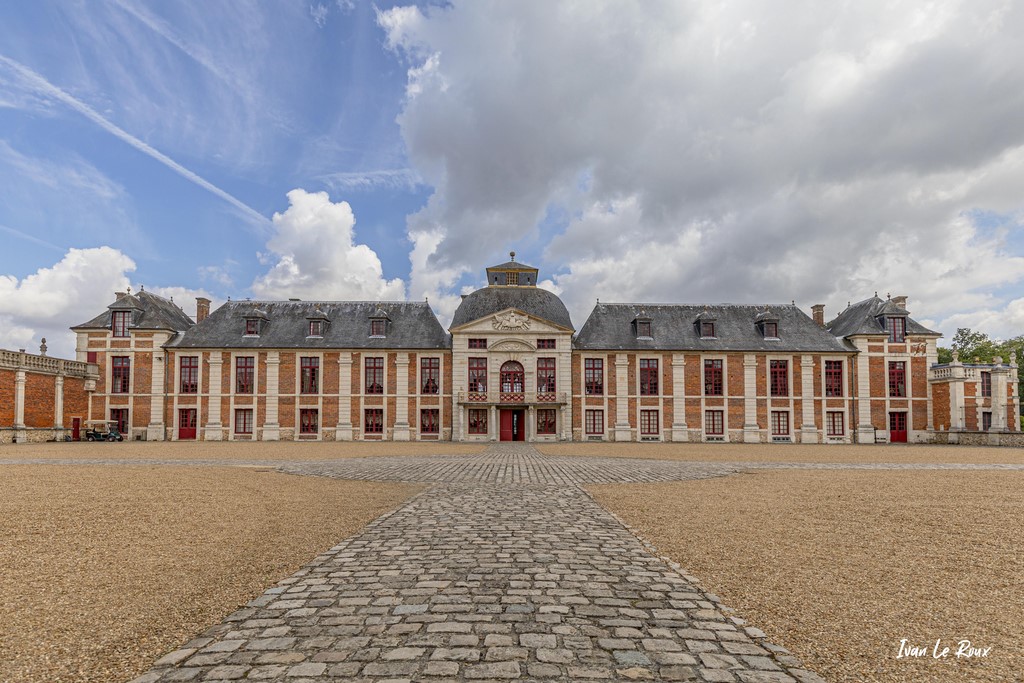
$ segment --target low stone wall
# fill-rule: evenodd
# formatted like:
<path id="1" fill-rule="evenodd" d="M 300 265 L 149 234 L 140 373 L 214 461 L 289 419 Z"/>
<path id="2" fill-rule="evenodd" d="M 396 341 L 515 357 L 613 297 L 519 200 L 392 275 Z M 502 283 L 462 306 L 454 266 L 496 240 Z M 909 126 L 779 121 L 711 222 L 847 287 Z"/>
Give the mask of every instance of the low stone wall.
<path id="1" fill-rule="evenodd" d="M 17 429 L 10 427 L 0 428 L 0 444 L 23 443 L 43 443 L 48 441 L 63 440 L 65 434 L 70 434 L 70 429 L 38 428 L 29 428 Z"/>
<path id="2" fill-rule="evenodd" d="M 940 444 L 975 446 L 989 446 L 1024 447 L 1024 432 L 970 431 L 951 431 L 949 432 L 934 432 L 933 443 Z"/>

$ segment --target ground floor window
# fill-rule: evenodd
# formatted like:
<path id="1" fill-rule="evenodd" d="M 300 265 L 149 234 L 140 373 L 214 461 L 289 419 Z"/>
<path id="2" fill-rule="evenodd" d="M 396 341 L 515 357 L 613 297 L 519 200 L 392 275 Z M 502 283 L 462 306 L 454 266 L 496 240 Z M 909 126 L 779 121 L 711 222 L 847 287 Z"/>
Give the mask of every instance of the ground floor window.
<path id="1" fill-rule="evenodd" d="M 300 409 L 300 434 L 316 434 L 319 432 L 318 409 Z"/>
<path id="2" fill-rule="evenodd" d="M 127 434 L 128 430 L 128 416 L 129 412 L 128 409 L 111 409 L 110 414 L 110 419 L 115 422 L 117 430 L 122 434 Z"/>
<path id="3" fill-rule="evenodd" d="M 421 409 L 420 434 L 439 434 L 439 409 Z"/>
<path id="4" fill-rule="evenodd" d="M 789 413 L 785 411 L 771 411 L 771 420 L 772 436 L 788 436 L 790 433 L 789 418 Z"/>
<path id="5" fill-rule="evenodd" d="M 604 433 L 604 410 L 586 410 L 585 415 L 585 430 L 587 434 L 594 435 L 599 435 Z"/>
<path id="6" fill-rule="evenodd" d="M 844 413 L 840 412 L 828 412 L 826 415 L 826 420 L 827 436 L 842 436 L 845 434 L 844 419 Z"/>
<path id="7" fill-rule="evenodd" d="M 468 412 L 468 426 L 470 434 L 483 435 L 488 434 L 488 409 L 470 409 Z"/>
<path id="8" fill-rule="evenodd" d="M 235 409 L 235 434 L 252 434 L 253 430 L 253 409 Z"/>
<path id="9" fill-rule="evenodd" d="M 366 409 L 364 412 L 364 433 L 369 434 L 383 434 L 383 409 Z"/>
<path id="10" fill-rule="evenodd" d="M 659 432 L 659 415 L 657 410 L 640 410 L 640 429 L 641 435 L 657 435 Z"/>
<path id="11" fill-rule="evenodd" d="M 537 435 L 554 435 L 556 432 L 556 411 L 553 409 L 537 409 Z"/>
<path id="12" fill-rule="evenodd" d="M 709 410 L 705 412 L 705 434 L 713 436 L 719 436 L 724 434 L 724 411 L 720 410 Z"/>
<path id="13" fill-rule="evenodd" d="M 987 431 L 991 429 L 992 425 L 992 412 L 988 411 L 984 411 L 982 414 L 982 430 Z"/>

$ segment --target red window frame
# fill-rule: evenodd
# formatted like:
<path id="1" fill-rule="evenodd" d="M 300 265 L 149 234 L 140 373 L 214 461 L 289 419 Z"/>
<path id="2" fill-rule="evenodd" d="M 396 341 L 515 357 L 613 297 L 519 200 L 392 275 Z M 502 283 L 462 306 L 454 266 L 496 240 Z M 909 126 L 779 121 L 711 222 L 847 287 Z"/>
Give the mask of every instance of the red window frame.
<path id="1" fill-rule="evenodd" d="M 382 319 L 377 319 L 375 320 L 371 320 L 370 329 L 370 337 L 382 337 L 386 336 L 386 321 Z"/>
<path id="2" fill-rule="evenodd" d="M 319 433 L 319 409 L 312 409 L 304 408 L 300 410 L 300 434 L 315 434 Z"/>
<path id="3" fill-rule="evenodd" d="M 604 410 L 588 409 L 585 412 L 585 426 L 586 434 L 591 435 L 600 435 L 604 433 Z"/>
<path id="4" fill-rule="evenodd" d="M 487 389 L 487 358 L 477 358 L 468 358 L 468 367 L 469 391 L 476 393 L 486 393 Z"/>
<path id="5" fill-rule="evenodd" d="M 430 409 L 421 409 L 420 414 L 420 434 L 439 434 L 440 429 L 439 414 L 439 409 L 432 408 Z"/>
<path id="6" fill-rule="evenodd" d="M 585 393 L 588 395 L 604 395 L 603 370 L 603 359 L 597 358 L 589 358 L 584 360 L 585 374 Z"/>
<path id="7" fill-rule="evenodd" d="M 825 397 L 840 397 L 844 395 L 843 386 L 843 361 L 835 360 L 825 360 Z"/>
<path id="8" fill-rule="evenodd" d="M 93 364 L 97 363 L 98 352 L 94 351 L 86 351 L 87 359 L 87 363 L 93 363 Z"/>
<path id="9" fill-rule="evenodd" d="M 364 434 L 383 434 L 383 409 L 378 408 L 364 409 Z"/>
<path id="10" fill-rule="evenodd" d="M 722 359 L 704 359 L 704 391 L 706 396 L 720 396 L 724 395 L 723 373 L 723 363 Z"/>
<path id="11" fill-rule="evenodd" d="M 300 393 L 305 394 L 315 394 L 319 393 L 319 357 L 300 357 Z"/>
<path id="12" fill-rule="evenodd" d="M 556 339 L 537 339 L 537 349 L 556 349 Z"/>
<path id="13" fill-rule="evenodd" d="M 788 360 L 769 360 L 770 378 L 770 395 L 774 397 L 784 397 L 789 395 L 788 370 Z"/>
<path id="14" fill-rule="evenodd" d="M 131 311 L 112 311 L 111 328 L 113 337 L 126 337 L 130 336 L 129 330 Z"/>
<path id="15" fill-rule="evenodd" d="M 720 436 L 724 435 L 724 411 L 720 410 L 707 410 L 705 413 L 705 434 L 712 436 Z"/>
<path id="16" fill-rule="evenodd" d="M 468 409 L 468 433 L 476 435 L 488 435 L 488 409 Z"/>
<path id="17" fill-rule="evenodd" d="M 982 371 L 980 374 L 980 397 L 992 397 L 992 377 L 990 371 Z"/>
<path id="18" fill-rule="evenodd" d="M 556 391 L 556 358 L 537 358 L 537 393 L 551 393 Z"/>
<path id="19" fill-rule="evenodd" d="M 640 383 L 640 395 L 653 396 L 657 396 L 659 392 L 659 384 L 658 359 L 640 359 L 639 363 Z"/>
<path id="20" fill-rule="evenodd" d="M 652 323 L 649 321 L 637 321 L 637 338 L 641 337 L 652 338 Z"/>
<path id="21" fill-rule="evenodd" d="M 640 431 L 641 435 L 659 435 L 659 411 L 646 409 L 640 411 Z"/>
<path id="22" fill-rule="evenodd" d="M 906 397 L 906 382 L 905 361 L 889 361 L 888 368 L 889 397 Z"/>
<path id="23" fill-rule="evenodd" d="M 179 393 L 186 394 L 194 394 L 198 392 L 199 357 L 195 356 L 184 356 L 180 358 L 180 370 Z"/>
<path id="24" fill-rule="evenodd" d="M 439 393 L 440 375 L 440 358 L 432 357 L 420 358 L 421 380 L 421 394 L 428 394 L 435 395 Z"/>
<path id="25" fill-rule="evenodd" d="M 111 359 L 111 393 L 130 393 L 130 366 L 131 364 L 129 356 L 113 356 Z"/>
<path id="26" fill-rule="evenodd" d="M 114 408 L 110 410 L 110 419 L 116 422 L 116 426 L 119 432 L 123 435 L 127 435 L 129 427 L 128 423 L 129 415 L 129 410 L 126 408 Z"/>
<path id="27" fill-rule="evenodd" d="M 982 411 L 982 431 L 989 431 L 992 426 L 992 411 Z"/>
<path id="28" fill-rule="evenodd" d="M 826 413 L 826 418 L 827 436 L 841 436 L 845 435 L 845 420 L 843 412 L 835 411 L 830 411 Z"/>
<path id="29" fill-rule="evenodd" d="M 258 330 L 259 328 L 257 319 L 246 319 L 245 324 L 246 322 L 245 333 L 247 335 L 258 335 Z"/>
<path id="30" fill-rule="evenodd" d="M 889 342 L 901 343 L 905 341 L 906 320 L 902 317 L 889 317 L 887 320 L 887 326 L 889 334 Z"/>
<path id="31" fill-rule="evenodd" d="M 536 430 L 538 435 L 552 435 L 556 434 L 557 425 L 556 424 L 556 410 L 552 409 L 539 409 L 536 411 L 537 419 L 537 426 Z"/>
<path id="32" fill-rule="evenodd" d="M 254 356 L 241 356 L 236 358 L 236 393 L 241 394 L 250 394 L 254 393 L 255 360 Z"/>
<path id="33" fill-rule="evenodd" d="M 468 341 L 468 348 L 473 349 L 487 349 L 487 338 L 470 338 Z"/>
<path id="34" fill-rule="evenodd" d="M 235 409 L 235 434 L 253 434 L 253 410 L 249 408 L 243 409 Z"/>
<path id="35" fill-rule="evenodd" d="M 702 322 L 700 328 L 701 326 L 701 338 L 715 338 L 715 324 L 712 322 Z"/>
<path id="36" fill-rule="evenodd" d="M 788 411 L 771 411 L 771 427 L 773 436 L 790 436 L 790 416 Z"/>
<path id="37" fill-rule="evenodd" d="M 365 372 L 365 394 L 384 394 L 384 357 L 367 357 L 364 362 Z"/>
<path id="38" fill-rule="evenodd" d="M 313 337 L 321 337 L 323 334 L 323 321 L 319 320 L 310 320 L 309 323 L 309 329 L 308 336 Z"/>

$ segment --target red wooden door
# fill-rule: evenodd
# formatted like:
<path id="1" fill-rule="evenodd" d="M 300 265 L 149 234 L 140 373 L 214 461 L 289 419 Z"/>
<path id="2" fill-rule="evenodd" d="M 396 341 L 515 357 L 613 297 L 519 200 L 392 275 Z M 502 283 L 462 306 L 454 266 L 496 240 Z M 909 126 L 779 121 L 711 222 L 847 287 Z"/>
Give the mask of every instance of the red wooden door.
<path id="1" fill-rule="evenodd" d="M 72 441 L 79 441 L 81 437 L 80 431 L 81 427 L 81 422 L 80 418 L 76 417 L 72 419 Z"/>
<path id="2" fill-rule="evenodd" d="M 196 437 L 196 409 L 179 409 L 179 432 L 178 436 L 179 440 L 194 440 Z"/>
<path id="3" fill-rule="evenodd" d="M 907 443 L 907 430 L 906 419 L 907 413 L 903 412 L 893 412 L 889 414 L 890 440 L 891 443 Z"/>
<path id="4" fill-rule="evenodd" d="M 514 432 L 513 428 L 514 416 L 515 411 L 509 410 L 500 410 L 500 441 L 510 441 L 514 440 Z"/>

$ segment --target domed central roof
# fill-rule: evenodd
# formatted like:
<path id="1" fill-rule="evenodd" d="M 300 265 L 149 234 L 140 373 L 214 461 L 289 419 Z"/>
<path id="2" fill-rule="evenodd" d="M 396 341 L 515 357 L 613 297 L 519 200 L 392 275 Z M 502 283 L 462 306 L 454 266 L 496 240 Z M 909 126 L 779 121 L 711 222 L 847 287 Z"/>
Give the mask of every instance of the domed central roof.
<path id="1" fill-rule="evenodd" d="M 486 287 L 465 296 L 455 312 L 450 329 L 455 328 L 511 308 L 562 327 L 574 330 L 568 310 L 558 296 L 549 291 L 534 287 Z"/>

